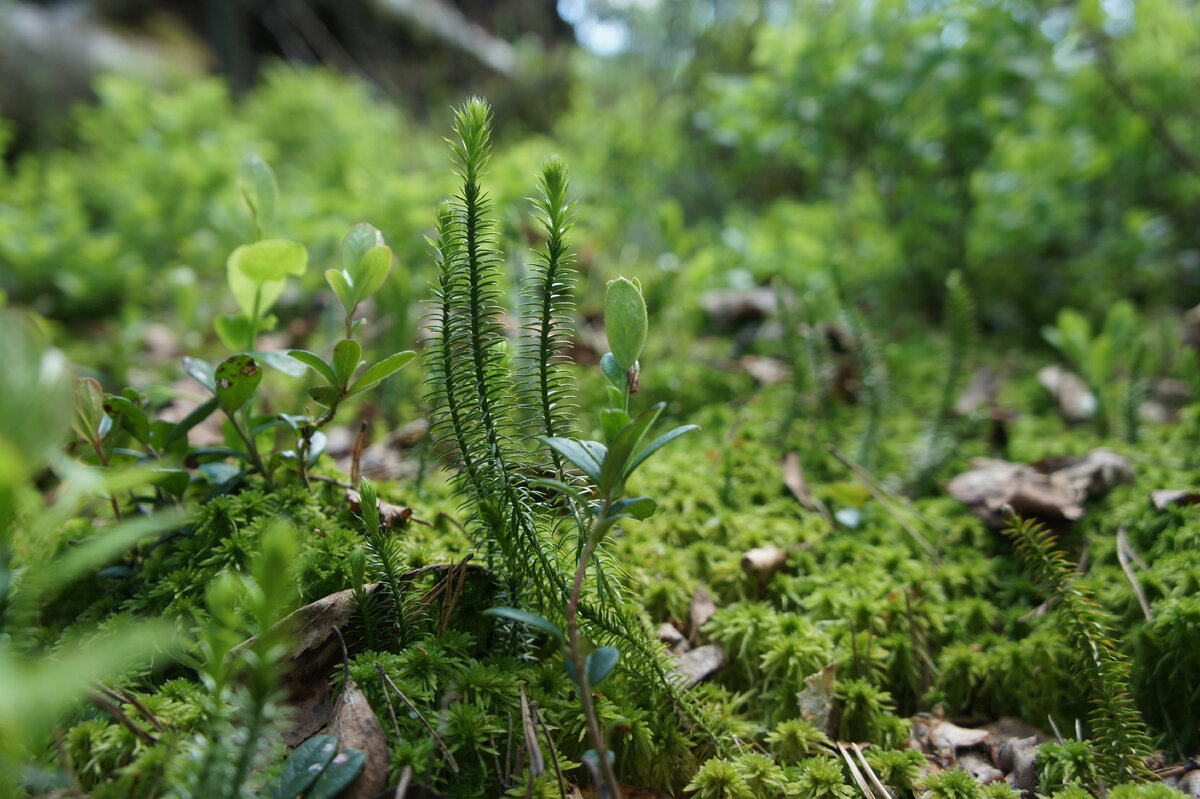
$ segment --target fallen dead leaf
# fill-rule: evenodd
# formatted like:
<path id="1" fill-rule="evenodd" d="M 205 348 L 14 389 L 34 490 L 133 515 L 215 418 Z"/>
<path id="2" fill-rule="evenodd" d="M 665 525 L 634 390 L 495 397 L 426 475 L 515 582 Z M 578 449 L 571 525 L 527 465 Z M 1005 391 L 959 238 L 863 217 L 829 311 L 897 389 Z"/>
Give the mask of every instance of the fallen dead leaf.
<path id="1" fill-rule="evenodd" d="M 392 528 L 400 526 L 407 522 L 412 515 L 412 508 L 394 505 L 378 499 L 378 504 L 381 522 L 385 527 Z M 361 513 L 361 495 L 357 489 L 346 489 L 346 497 L 354 513 Z"/>
<path id="2" fill-rule="evenodd" d="M 766 583 L 773 575 L 786 567 L 788 556 L 785 551 L 774 545 L 768 545 L 747 551 L 742 557 L 741 564 L 743 571 L 757 579 L 762 583 Z"/>
<path id="3" fill-rule="evenodd" d="M 1098 407 L 1098 401 L 1083 379 L 1059 365 L 1055 364 L 1043 368 L 1037 374 L 1038 381 L 1050 393 L 1057 403 L 1060 413 L 1065 421 L 1072 424 L 1085 421 L 1093 417 Z"/>
<path id="4" fill-rule="evenodd" d="M 797 694 L 801 717 L 819 730 L 823 731 L 832 740 L 836 740 L 839 720 L 835 711 L 836 680 L 834 671 L 836 663 L 830 663 L 820 671 L 805 678 L 805 688 Z"/>
<path id="5" fill-rule="evenodd" d="M 681 655 L 689 649 L 690 645 L 687 639 L 674 625 L 665 622 L 658 627 L 657 634 L 658 640 L 665 644 L 672 655 Z"/>
<path id="6" fill-rule="evenodd" d="M 1022 516 L 1030 516 L 1049 521 L 1075 521 L 1084 515 L 1083 503 L 1086 499 L 1132 479 L 1132 468 L 1128 460 L 1110 450 L 1101 448 L 1092 451 L 1082 458 L 1045 459 L 1033 464 L 1015 463 L 998 459 L 981 458 L 972 461 L 972 468 L 952 479 L 947 487 L 949 494 L 966 505 L 971 511 L 996 527 L 1005 523 L 1003 509 L 1007 505 Z"/>
<path id="7" fill-rule="evenodd" d="M 338 739 L 343 750 L 353 749 L 363 752 L 366 757 L 363 770 L 355 781 L 338 796 L 342 799 L 371 799 L 387 787 L 389 768 L 389 753 L 385 734 L 380 723 L 365 696 L 353 680 L 347 680 L 333 708 L 329 723 L 318 733 L 332 735 Z"/>
<path id="8" fill-rule="evenodd" d="M 928 741 L 935 753 L 952 759 L 958 750 L 973 747 L 988 739 L 991 735 L 990 731 L 983 729 L 964 728 L 947 721 L 941 721 L 933 723 L 928 734 Z"/>
<path id="9" fill-rule="evenodd" d="M 1161 511 L 1172 505 L 1186 506 L 1200 503 L 1200 493 L 1188 490 L 1179 490 L 1162 489 L 1151 491 L 1150 498 L 1156 509 Z"/>
<path id="10" fill-rule="evenodd" d="M 747 355 L 741 357 L 738 362 L 743 369 L 761 385 L 766 386 L 777 384 L 787 379 L 790 374 L 790 370 L 784 362 L 776 358 Z"/>
<path id="11" fill-rule="evenodd" d="M 711 644 L 691 649 L 678 657 L 673 671 L 684 678 L 685 685 L 689 688 L 704 680 L 726 665 L 727 659 L 723 648 L 717 644 Z"/>
<path id="12" fill-rule="evenodd" d="M 690 640 L 696 641 L 700 628 L 712 618 L 716 610 L 715 600 L 703 585 L 699 585 L 693 595 L 689 608 Z"/>
<path id="13" fill-rule="evenodd" d="M 777 304 L 776 291 L 769 287 L 757 287 L 749 289 L 724 289 L 705 293 L 701 298 L 701 306 L 715 327 L 729 328 L 752 322 L 760 321 L 774 313 Z"/>
<path id="14" fill-rule="evenodd" d="M 994 403 L 998 389 L 998 381 L 995 372 L 987 367 L 980 367 L 972 375 L 962 393 L 955 403 L 953 411 L 958 416 L 968 416 L 985 407 L 990 406 Z"/>

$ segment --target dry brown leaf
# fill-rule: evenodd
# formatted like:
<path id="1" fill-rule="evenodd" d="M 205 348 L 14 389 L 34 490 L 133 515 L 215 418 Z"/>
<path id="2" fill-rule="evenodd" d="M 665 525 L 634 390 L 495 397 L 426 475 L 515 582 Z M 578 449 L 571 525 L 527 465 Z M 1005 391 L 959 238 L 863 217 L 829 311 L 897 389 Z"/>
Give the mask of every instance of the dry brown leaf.
<path id="1" fill-rule="evenodd" d="M 378 504 L 381 523 L 386 527 L 390 528 L 399 526 L 407 522 L 412 515 L 412 508 L 398 506 L 379 500 Z M 361 513 L 361 495 L 357 489 L 346 489 L 346 498 L 354 512 Z"/>
<path id="2" fill-rule="evenodd" d="M 722 647 L 717 644 L 710 644 L 692 649 L 677 658 L 674 671 L 683 677 L 686 687 L 691 687 L 706 679 L 718 670 L 726 665 L 726 655 Z"/>
<path id="3" fill-rule="evenodd" d="M 663 622 L 658 628 L 657 633 L 658 640 L 665 644 L 671 654 L 677 655 L 681 655 L 689 649 L 690 645 L 686 638 L 673 624 Z"/>
<path id="4" fill-rule="evenodd" d="M 953 411 L 958 416 L 968 416 L 985 407 L 994 404 L 998 389 L 998 382 L 995 372 L 987 367 L 980 367 L 972 375 L 962 393 L 956 401 Z"/>
<path id="5" fill-rule="evenodd" d="M 794 452 L 788 452 L 783 458 L 780 465 L 784 483 L 794 498 L 804 507 L 813 509 L 813 498 L 809 489 L 798 454 Z"/>
<path id="6" fill-rule="evenodd" d="M 694 642 L 697 638 L 700 628 L 710 620 L 715 613 L 716 609 L 715 600 L 703 585 L 699 585 L 693 595 L 689 608 L 690 638 Z"/>
<path id="7" fill-rule="evenodd" d="M 1065 421 L 1072 424 L 1085 421 L 1093 417 L 1098 407 L 1097 399 L 1083 379 L 1059 365 L 1055 364 L 1043 368 L 1037 374 L 1038 381 L 1054 398 Z"/>
<path id="8" fill-rule="evenodd" d="M 796 695 L 802 718 L 832 739 L 837 739 L 838 718 L 835 709 L 836 684 L 835 673 L 835 663 L 830 663 L 820 671 L 805 678 L 805 689 Z"/>
<path id="9" fill-rule="evenodd" d="M 1163 510 L 1172 505 L 1186 506 L 1200 503 L 1200 493 L 1188 490 L 1179 490 L 1162 489 L 1151 491 L 1150 498 L 1156 509 Z"/>
<path id="10" fill-rule="evenodd" d="M 1075 521 L 1084 515 L 1083 503 L 1086 499 L 1132 479 L 1132 468 L 1128 460 L 1110 450 L 1099 448 L 1080 458 L 1045 459 L 1033 464 L 1024 464 L 989 458 L 974 459 L 971 470 L 954 477 L 946 487 L 950 495 L 966 505 L 973 512 L 995 526 L 1005 524 L 1004 507 L 1009 506 L 1020 515 L 1034 517 L 1049 521 Z"/>
<path id="11" fill-rule="evenodd" d="M 788 556 L 785 551 L 774 545 L 767 545 L 747 551 L 742 557 L 741 564 L 742 570 L 765 584 L 773 575 L 786 567 Z"/>
<path id="12" fill-rule="evenodd" d="M 342 750 L 354 749 L 364 753 L 365 759 L 363 770 L 355 781 L 338 796 L 342 799 L 371 799 L 387 787 L 389 764 L 389 753 L 385 734 L 380 723 L 365 696 L 353 680 L 347 680 L 336 702 L 329 723 L 318 733 L 332 735 L 338 739 Z"/>
<path id="13" fill-rule="evenodd" d="M 957 750 L 975 746 L 990 738 L 991 732 L 985 729 L 978 729 L 964 728 L 947 721 L 933 724 L 928 734 L 929 742 L 935 752 L 952 757 Z"/>

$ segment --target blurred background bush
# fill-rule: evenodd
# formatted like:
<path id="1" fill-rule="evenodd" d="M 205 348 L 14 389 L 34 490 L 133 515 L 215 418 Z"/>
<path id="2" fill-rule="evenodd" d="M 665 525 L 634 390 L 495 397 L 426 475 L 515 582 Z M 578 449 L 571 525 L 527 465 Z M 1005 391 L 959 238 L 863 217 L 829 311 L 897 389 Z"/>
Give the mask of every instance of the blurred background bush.
<path id="1" fill-rule="evenodd" d="M 777 276 L 801 291 L 836 291 L 882 318 L 938 318 L 947 273 L 961 268 L 988 327 L 1031 342 L 1064 305 L 1098 318 L 1119 297 L 1147 306 L 1186 306 L 1200 300 L 1200 127 L 1200 4 L 1178 0 L 931 2 L 923 0 L 262 0 L 35 2 L 0 2 L 0 291 L 76 331 L 113 324 L 128 338 L 153 319 L 194 332 L 231 303 L 221 288 L 227 254 L 253 234 L 239 206 L 233 177 L 244 154 L 258 152 L 275 167 L 281 188 L 280 233 L 307 243 L 313 264 L 305 288 L 315 288 L 346 227 L 365 220 L 383 230 L 400 266 L 379 302 L 386 336 L 412 341 L 431 270 L 426 243 L 436 201 L 452 189 L 441 140 L 451 103 L 470 93 L 486 93 L 497 109 L 498 144 L 491 185 L 502 210 L 529 194 L 540 154 L 555 149 L 570 162 L 580 205 L 581 267 L 603 278 L 620 271 L 641 276 L 654 311 L 695 326 L 700 291 L 758 286 Z M 280 306 L 283 321 L 323 319 L 306 291 L 289 293 Z M 532 243 L 518 213 L 502 221 L 512 242 Z"/>

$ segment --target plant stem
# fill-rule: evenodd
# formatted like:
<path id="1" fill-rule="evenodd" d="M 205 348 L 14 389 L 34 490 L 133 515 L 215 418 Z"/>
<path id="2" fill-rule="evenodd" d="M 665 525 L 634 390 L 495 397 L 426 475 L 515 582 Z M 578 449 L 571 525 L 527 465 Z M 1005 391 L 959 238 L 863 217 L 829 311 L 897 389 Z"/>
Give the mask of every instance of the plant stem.
<path id="1" fill-rule="evenodd" d="M 616 777 L 608 757 L 598 719 L 596 715 L 586 674 L 586 660 L 581 651 L 577 614 L 588 563 L 596 547 L 604 521 L 607 517 L 612 503 L 611 499 L 605 498 L 596 514 L 596 520 L 588 530 L 586 540 L 579 561 L 566 613 L 568 632 L 568 655 L 575 668 L 584 713 L 587 720 L 590 736 L 604 776 L 614 799 L 620 799 L 621 795 Z"/>
<path id="2" fill-rule="evenodd" d="M 268 485 L 273 485 L 270 477 L 258 451 L 254 438 L 248 434 L 248 410 L 244 407 L 243 414 L 245 426 L 239 424 L 235 414 L 226 413 L 235 431 L 247 446 L 247 453 L 255 469 L 259 471 Z"/>

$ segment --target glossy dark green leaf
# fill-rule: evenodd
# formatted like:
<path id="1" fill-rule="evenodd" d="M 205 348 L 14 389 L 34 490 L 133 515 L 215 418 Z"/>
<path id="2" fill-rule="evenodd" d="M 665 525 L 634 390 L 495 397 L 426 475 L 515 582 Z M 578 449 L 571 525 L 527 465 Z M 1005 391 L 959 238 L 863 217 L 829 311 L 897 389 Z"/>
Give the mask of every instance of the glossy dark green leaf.
<path id="1" fill-rule="evenodd" d="M 373 387 L 405 366 L 413 360 L 417 354 L 413 351 L 403 351 L 389 356 L 368 368 L 350 387 L 347 394 L 352 395 Z"/>
<path id="2" fill-rule="evenodd" d="M 218 398 L 213 397 L 196 407 L 182 420 L 174 426 L 164 443 L 164 448 L 169 446 L 177 440 L 186 439 L 186 434 L 216 411 L 219 406 Z"/>
<path id="3" fill-rule="evenodd" d="M 583 442 L 568 438 L 560 437 L 540 437 L 542 441 L 555 450 L 568 461 L 578 468 L 595 483 L 599 484 L 602 463 L 607 450 L 598 442 Z M 585 445 L 591 443 L 591 447 Z"/>
<path id="4" fill-rule="evenodd" d="M 336 387 L 337 383 L 337 378 L 332 367 L 319 356 L 314 353 L 303 350 L 290 350 L 289 353 L 293 359 L 299 361 L 315 371 L 322 377 L 329 386 Z"/>
<path id="5" fill-rule="evenodd" d="M 495 607 L 483 610 L 483 615 L 501 618 L 538 630 L 565 644 L 565 637 L 562 631 L 555 625 L 537 614 L 509 607 Z"/>
<path id="6" fill-rule="evenodd" d="M 216 387 L 215 392 L 219 401 L 227 413 L 232 414 L 242 407 L 254 393 L 262 378 L 262 370 L 249 354 L 237 354 L 223 361 L 215 370 Z"/>
<path id="7" fill-rule="evenodd" d="M 627 370 L 619 365 L 611 352 L 604 354 L 601 359 L 601 371 L 612 386 L 622 392 L 626 391 L 628 384 L 628 374 Z"/>
<path id="8" fill-rule="evenodd" d="M 118 418 L 135 439 L 144 445 L 148 445 L 150 441 L 149 421 L 143 409 L 126 397 L 118 395 L 105 395 L 105 410 L 111 416 Z"/>
<path id="9" fill-rule="evenodd" d="M 75 383 L 74 394 L 74 404 L 75 410 L 73 421 L 76 432 L 95 447 L 99 445 L 102 436 L 101 426 L 105 418 L 104 403 L 104 393 L 98 381 L 93 378 L 78 378 Z"/>
<path id="10" fill-rule="evenodd" d="M 691 431 L 700 429 L 698 425 L 685 425 L 674 429 L 656 439 L 644 448 L 632 461 L 625 472 L 624 479 L 628 478 L 647 458 L 663 446 L 686 433 Z"/>
<path id="11" fill-rule="evenodd" d="M 644 496 L 624 499 L 614 503 L 610 509 L 610 516 L 619 516 L 624 515 L 639 521 L 650 518 L 655 512 L 657 508 L 657 502 L 650 497 Z"/>
<path id="12" fill-rule="evenodd" d="M 182 498 L 190 483 L 190 476 L 187 471 L 179 469 L 157 469 L 152 472 L 154 483 L 176 498 Z"/>
<path id="13" fill-rule="evenodd" d="M 617 409 L 604 409 L 600 411 L 601 430 L 606 443 L 610 448 L 619 434 L 630 422 L 630 417 L 625 411 Z"/>
<path id="14" fill-rule="evenodd" d="M 317 386 L 309 389 L 307 393 L 314 401 L 325 407 L 331 408 L 336 406 L 339 401 L 340 396 L 337 390 L 328 386 Z"/>
<path id="15" fill-rule="evenodd" d="M 338 748 L 338 739 L 328 735 L 317 735 L 300 744 L 291 754 L 284 763 L 277 782 L 276 799 L 296 799 L 314 784 L 336 756 Z"/>
<path id="16" fill-rule="evenodd" d="M 585 671 L 589 687 L 595 687 L 610 673 L 620 659 L 620 651 L 610 646 L 599 647 L 595 652 L 588 655 L 585 662 Z"/>
<path id="17" fill-rule="evenodd" d="M 355 339 L 343 339 L 335 345 L 331 364 L 337 380 L 336 384 L 339 390 L 344 391 L 361 363 L 361 346 Z"/>
<path id="18" fill-rule="evenodd" d="M 182 360 L 183 367 L 186 373 L 210 391 L 215 391 L 215 378 L 213 366 L 206 361 L 198 358 L 184 357 Z"/>
<path id="19" fill-rule="evenodd" d="M 641 414 L 622 429 L 610 447 L 604 461 L 598 486 L 602 495 L 613 496 L 618 494 L 626 476 L 628 463 L 633 453 L 642 440 L 650 426 L 654 423 L 665 407 L 665 403 L 658 403 Z"/>
<path id="20" fill-rule="evenodd" d="M 356 779 L 363 769 L 366 759 L 365 754 L 357 749 L 338 753 L 306 793 L 304 799 L 334 799 Z"/>
<path id="21" fill-rule="evenodd" d="M 308 371 L 306 365 L 292 357 L 287 350 L 269 350 L 267 351 L 256 351 L 249 353 L 262 364 L 290 377 L 297 378 L 303 376 Z"/>

